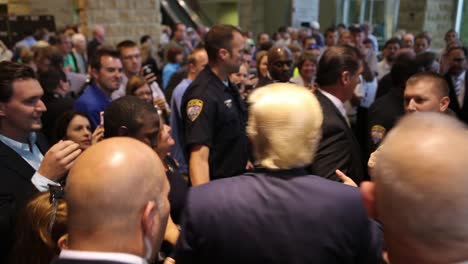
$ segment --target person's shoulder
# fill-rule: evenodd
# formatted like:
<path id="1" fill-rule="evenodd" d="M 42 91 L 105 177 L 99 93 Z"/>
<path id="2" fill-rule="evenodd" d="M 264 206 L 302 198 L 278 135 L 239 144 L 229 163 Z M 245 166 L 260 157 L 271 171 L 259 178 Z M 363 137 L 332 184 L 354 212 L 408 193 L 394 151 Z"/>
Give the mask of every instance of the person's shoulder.
<path id="1" fill-rule="evenodd" d="M 369 109 L 369 113 L 385 113 L 386 111 L 385 106 L 386 106 L 390 103 L 391 99 L 389 93 L 387 93 L 376 99 Z"/>
<path id="2" fill-rule="evenodd" d="M 239 198 L 247 199 L 245 196 L 240 197 L 239 193 L 252 193 L 250 190 L 254 189 L 257 184 L 261 179 L 252 175 L 242 175 L 233 177 L 214 180 L 202 185 L 191 187 L 189 191 L 189 197 L 188 202 L 192 207 L 196 207 L 200 210 L 204 210 L 204 208 L 208 208 L 212 209 L 219 206 L 223 207 L 228 206 L 234 203 L 237 203 Z"/>
<path id="3" fill-rule="evenodd" d="M 74 101 L 74 108 L 75 110 L 86 111 L 97 102 L 97 98 L 94 93 L 93 88 L 92 86 L 87 86 L 89 87 L 86 87 L 82 94 Z"/>
<path id="4" fill-rule="evenodd" d="M 190 80 L 186 79 L 183 79 L 174 89 L 172 97 L 174 98 L 181 97 L 185 92 L 190 85 L 191 84 Z"/>
<path id="5" fill-rule="evenodd" d="M 184 99 L 189 99 L 193 98 L 204 99 L 208 100 L 213 97 L 213 94 L 221 87 L 218 87 L 218 80 L 214 79 L 210 74 L 206 74 L 201 76 L 200 75 L 193 81 L 188 86 L 184 94 Z"/>

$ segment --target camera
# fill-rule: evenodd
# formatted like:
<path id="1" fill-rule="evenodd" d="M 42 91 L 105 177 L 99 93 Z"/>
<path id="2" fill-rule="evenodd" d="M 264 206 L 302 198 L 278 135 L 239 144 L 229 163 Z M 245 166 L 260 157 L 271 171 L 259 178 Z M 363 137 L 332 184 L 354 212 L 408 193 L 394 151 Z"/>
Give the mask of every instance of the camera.
<path id="1" fill-rule="evenodd" d="M 150 65 L 145 65 L 144 67 L 143 65 L 143 69 L 142 67 L 144 75 L 148 75 L 152 73 L 153 73 L 153 71 Z"/>

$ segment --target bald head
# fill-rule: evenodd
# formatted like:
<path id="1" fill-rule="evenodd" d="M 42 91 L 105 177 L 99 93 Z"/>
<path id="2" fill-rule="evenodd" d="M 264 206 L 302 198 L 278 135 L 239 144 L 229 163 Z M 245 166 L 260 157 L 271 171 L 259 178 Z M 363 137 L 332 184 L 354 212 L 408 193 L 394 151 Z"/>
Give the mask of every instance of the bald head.
<path id="1" fill-rule="evenodd" d="M 407 33 L 403 35 L 402 40 L 402 47 L 404 48 L 413 49 L 414 43 L 414 35 L 410 33 Z"/>
<path id="2" fill-rule="evenodd" d="M 466 224 L 468 220 L 468 193 L 466 189 L 468 182 L 466 167 L 468 160 L 465 150 L 468 143 L 468 134 L 465 126 L 457 120 L 439 113 L 414 113 L 403 118 L 387 136 L 378 157 L 380 161 L 376 164 L 374 177 L 375 189 L 375 200 L 377 216 L 383 222 L 391 263 L 452 263 L 468 259 L 468 228 Z"/>
<path id="3" fill-rule="evenodd" d="M 292 75 L 293 63 L 293 59 L 291 51 L 286 47 L 274 47 L 269 50 L 267 55 L 268 59 L 268 70 L 271 76 L 274 81 L 284 82 L 288 82 Z"/>
<path id="4" fill-rule="evenodd" d="M 150 221 L 160 229 L 165 226 L 169 207 L 167 199 L 168 185 L 164 168 L 160 159 L 152 149 L 137 140 L 129 138 L 112 138 L 103 141 L 91 147 L 77 159 L 69 174 L 66 189 L 66 194 L 68 206 L 70 245 L 71 249 L 80 249 L 107 250 L 113 252 L 127 252 L 139 255 L 149 253 L 144 250 L 143 239 L 148 236 L 153 243 L 160 243 L 160 237 L 165 233 L 163 228 L 161 233 L 150 230 L 144 224 Z"/>

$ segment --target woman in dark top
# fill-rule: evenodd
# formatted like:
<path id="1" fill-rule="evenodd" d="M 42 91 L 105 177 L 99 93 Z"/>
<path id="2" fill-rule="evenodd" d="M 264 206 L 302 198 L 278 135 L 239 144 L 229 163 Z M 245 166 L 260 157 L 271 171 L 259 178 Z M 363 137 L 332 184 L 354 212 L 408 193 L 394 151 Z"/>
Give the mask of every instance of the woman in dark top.
<path id="1" fill-rule="evenodd" d="M 165 237 L 160 252 L 160 257 L 170 256 L 173 248 L 174 247 L 179 235 L 179 228 L 182 212 L 184 208 L 188 190 L 188 182 L 183 177 L 179 171 L 177 162 L 169 155 L 170 148 L 176 143 L 170 134 L 170 127 L 164 123 L 163 118 L 160 118 L 161 122 L 160 131 L 158 137 L 157 145 L 155 150 L 163 162 L 166 170 L 166 174 L 170 185 L 169 200 L 171 208 L 170 209 L 170 215 L 166 229 Z"/>
<path id="2" fill-rule="evenodd" d="M 163 162 L 171 189 L 169 193 L 169 200 L 171 207 L 170 214 L 172 219 L 175 224 L 180 224 L 180 217 L 185 203 L 186 197 L 188 190 L 188 185 L 187 181 L 183 178 L 179 171 L 178 166 L 176 162 L 169 154 L 170 149 L 175 143 L 173 139 L 170 134 L 170 126 L 164 124 L 161 117 L 161 129 L 159 134 L 157 143 L 156 152 Z"/>

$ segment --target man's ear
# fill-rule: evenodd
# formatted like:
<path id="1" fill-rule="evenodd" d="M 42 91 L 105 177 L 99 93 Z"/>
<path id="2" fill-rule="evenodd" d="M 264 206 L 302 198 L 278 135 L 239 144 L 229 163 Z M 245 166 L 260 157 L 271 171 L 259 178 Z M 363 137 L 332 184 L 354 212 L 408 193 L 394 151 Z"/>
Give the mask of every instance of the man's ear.
<path id="1" fill-rule="evenodd" d="M 440 111 L 442 112 L 446 111 L 450 103 L 450 98 L 448 96 L 444 96 L 440 101 Z"/>
<path id="2" fill-rule="evenodd" d="M 158 213 L 157 206 L 157 204 L 153 201 L 148 201 L 144 208 L 142 219 L 141 218 L 142 224 L 142 230 L 144 235 L 149 234 L 151 238 L 152 237 L 158 232 L 159 228 L 159 217 L 156 217 Z"/>
<path id="3" fill-rule="evenodd" d="M 343 85 L 347 85 L 349 83 L 351 76 L 349 71 L 343 71 L 340 76 L 340 83 Z"/>
<path id="4" fill-rule="evenodd" d="M 128 136 L 129 132 L 127 127 L 125 126 L 120 126 L 118 129 L 118 136 Z"/>
<path id="5" fill-rule="evenodd" d="M 229 53 L 227 49 L 222 48 L 218 50 L 218 56 L 221 61 L 225 61 L 229 55 Z"/>
<path id="6" fill-rule="evenodd" d="M 366 208 L 368 216 L 375 219 L 378 217 L 376 209 L 375 192 L 375 185 L 374 183 L 369 181 L 364 181 L 366 182 L 362 182 L 360 186 L 361 194 L 365 208 Z"/>
<path id="7" fill-rule="evenodd" d="M 57 243 L 58 247 L 62 250 L 67 249 L 69 249 L 68 242 L 68 234 L 63 234 L 65 235 L 62 235 L 59 239 Z"/>
<path id="8" fill-rule="evenodd" d="M 99 70 L 94 68 L 91 68 L 90 74 L 93 79 L 96 80 L 98 78 L 99 74 Z"/>

